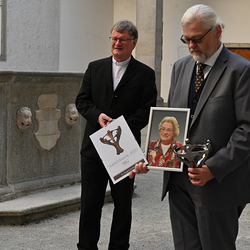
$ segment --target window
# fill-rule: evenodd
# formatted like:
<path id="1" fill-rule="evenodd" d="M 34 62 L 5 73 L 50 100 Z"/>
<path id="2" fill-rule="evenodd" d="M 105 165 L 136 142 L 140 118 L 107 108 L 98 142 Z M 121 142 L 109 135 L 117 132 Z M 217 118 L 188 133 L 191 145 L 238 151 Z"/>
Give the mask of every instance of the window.
<path id="1" fill-rule="evenodd" d="M 0 39 L 1 37 L 0 46 L 0 61 L 6 61 L 6 12 L 6 0 L 0 0 Z"/>

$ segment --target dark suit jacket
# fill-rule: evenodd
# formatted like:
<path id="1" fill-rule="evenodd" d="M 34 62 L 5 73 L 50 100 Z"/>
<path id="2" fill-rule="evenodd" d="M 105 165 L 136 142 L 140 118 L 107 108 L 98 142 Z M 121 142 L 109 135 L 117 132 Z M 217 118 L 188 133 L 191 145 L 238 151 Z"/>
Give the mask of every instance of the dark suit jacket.
<path id="1" fill-rule="evenodd" d="M 224 209 L 248 203 L 250 200 L 250 61 L 247 60 L 229 51 L 224 47 L 216 61 L 209 74 L 202 92 L 193 118 L 188 133 L 191 144 L 205 143 L 208 138 L 212 141 L 213 152 L 205 162 L 215 177 L 202 187 L 197 187 L 202 197 L 202 201 L 209 209 Z M 188 107 L 188 101 L 189 89 L 193 71 L 196 63 L 190 55 L 180 60 L 177 61 L 173 67 L 168 105 L 171 107 L 184 108 Z M 162 200 L 168 190 L 168 181 L 172 174 L 165 172 L 164 177 Z"/>
<path id="2" fill-rule="evenodd" d="M 81 88 L 76 100 L 76 106 L 79 112 L 87 121 L 82 145 L 81 154 L 93 158 L 99 158 L 99 157 L 89 137 L 93 133 L 97 131 L 100 127 L 98 120 L 99 114 L 104 113 L 114 119 L 118 118 L 119 116 L 123 115 L 137 141 L 140 145 L 141 139 L 141 135 L 140 130 L 147 125 L 150 111 L 150 107 L 156 105 L 157 92 L 155 82 L 155 75 L 154 70 L 142 63 L 136 60 L 132 56 L 128 67 L 115 91 L 113 91 L 112 64 L 112 57 L 99 60 L 90 63 L 85 73 Z"/>

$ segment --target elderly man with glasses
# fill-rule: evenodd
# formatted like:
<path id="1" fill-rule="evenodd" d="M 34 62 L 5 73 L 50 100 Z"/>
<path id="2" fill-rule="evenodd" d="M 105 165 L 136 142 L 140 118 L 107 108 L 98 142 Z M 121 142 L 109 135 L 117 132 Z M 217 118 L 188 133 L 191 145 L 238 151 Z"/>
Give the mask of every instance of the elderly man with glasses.
<path id="1" fill-rule="evenodd" d="M 187 10 L 183 16 L 181 22 L 183 33 L 181 40 L 187 45 L 191 55 L 177 61 L 173 66 L 168 103 L 169 107 L 182 108 L 190 108 L 190 116 L 188 132 L 188 137 L 191 144 L 203 144 L 209 139 L 212 143 L 213 150 L 200 168 L 192 168 L 185 166 L 182 173 L 164 172 L 164 178 L 162 200 L 169 193 L 170 214 L 175 248 L 177 250 L 232 250 L 236 249 L 235 243 L 238 232 L 238 220 L 246 204 L 250 202 L 250 62 L 242 57 L 231 52 L 222 44 L 220 39 L 224 25 L 213 9 L 205 5 L 195 5 Z M 135 173 L 144 173 L 148 171 L 145 165 L 141 163 L 136 166 Z M 130 176 L 134 175 L 131 171 Z"/>

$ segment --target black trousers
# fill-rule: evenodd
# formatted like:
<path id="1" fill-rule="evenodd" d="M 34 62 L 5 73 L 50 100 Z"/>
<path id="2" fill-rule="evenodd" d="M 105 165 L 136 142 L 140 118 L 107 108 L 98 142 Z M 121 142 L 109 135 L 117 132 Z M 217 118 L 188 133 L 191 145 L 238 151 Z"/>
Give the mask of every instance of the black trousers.
<path id="1" fill-rule="evenodd" d="M 170 215 L 174 241 L 175 250 L 235 250 L 236 248 L 235 243 L 238 232 L 238 219 L 245 206 L 236 207 L 221 211 L 213 211 L 208 209 L 202 204 L 202 200 L 199 193 L 199 187 L 195 186 L 189 181 L 189 177 L 187 175 L 187 169 L 184 165 L 184 169 L 183 173 L 171 173 L 170 182 L 169 197 Z"/>
<path id="2" fill-rule="evenodd" d="M 127 250 L 129 247 L 129 239 L 131 226 L 132 212 L 131 210 L 134 179 L 126 178 L 114 185 L 110 179 L 108 174 L 101 160 L 88 158 L 82 156 L 81 161 L 82 188 L 81 199 L 81 210 L 79 228 L 79 242 L 77 246 L 79 250 L 98 250 L 98 243 L 100 235 L 100 225 L 102 209 L 104 202 L 107 184 L 109 180 L 111 190 L 111 194 L 114 202 L 113 216 L 110 234 L 109 246 L 108 250 Z"/>

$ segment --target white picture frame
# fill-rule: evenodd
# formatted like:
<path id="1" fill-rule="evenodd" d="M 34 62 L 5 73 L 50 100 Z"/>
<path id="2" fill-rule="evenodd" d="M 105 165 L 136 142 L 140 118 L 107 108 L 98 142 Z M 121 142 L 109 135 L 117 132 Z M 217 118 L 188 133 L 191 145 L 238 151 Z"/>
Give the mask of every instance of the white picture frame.
<path id="1" fill-rule="evenodd" d="M 155 146 L 160 144 L 160 135 L 158 127 L 160 123 L 164 117 L 174 117 L 178 121 L 179 127 L 179 135 L 173 140 L 180 143 L 184 145 L 187 137 L 187 133 L 189 120 L 190 109 L 186 108 L 178 108 L 156 107 L 151 107 L 150 112 L 148 127 L 146 140 L 145 147 L 145 156 L 148 162 L 148 169 L 157 170 L 167 171 L 182 172 L 183 170 L 183 163 L 177 159 L 175 154 L 171 153 L 171 158 L 167 160 L 164 160 L 164 156 L 161 156 L 162 152 L 159 152 L 161 147 Z M 152 149 L 152 145 L 154 145 L 154 150 Z M 155 160 L 152 163 L 152 157 Z M 176 166 L 178 162 L 178 167 Z"/>

